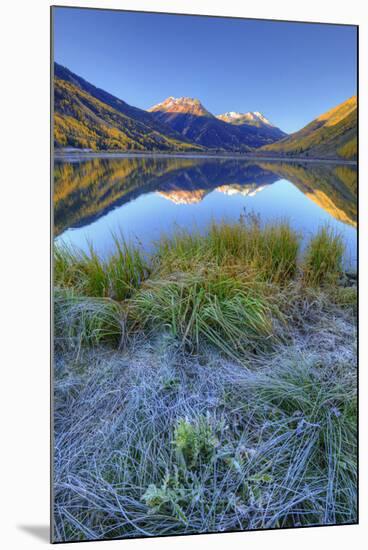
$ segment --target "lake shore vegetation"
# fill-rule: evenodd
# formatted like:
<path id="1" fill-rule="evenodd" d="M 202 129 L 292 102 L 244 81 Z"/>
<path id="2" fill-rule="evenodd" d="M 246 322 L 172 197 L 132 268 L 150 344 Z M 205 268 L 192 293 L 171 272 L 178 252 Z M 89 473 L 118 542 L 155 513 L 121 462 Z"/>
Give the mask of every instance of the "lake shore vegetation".
<path id="1" fill-rule="evenodd" d="M 204 234 L 177 229 L 171 237 L 163 236 L 149 256 L 116 234 L 113 254 L 101 259 L 91 244 L 88 253 L 66 246 L 54 246 L 54 539 L 60 541 L 164 535 L 299 526 L 355 523 L 357 519 L 357 470 L 356 337 L 357 291 L 355 274 L 343 271 L 344 244 L 340 236 L 327 226 L 321 227 L 302 250 L 301 237 L 283 220 L 265 225 L 255 216 L 241 218 L 237 223 L 213 223 Z"/>

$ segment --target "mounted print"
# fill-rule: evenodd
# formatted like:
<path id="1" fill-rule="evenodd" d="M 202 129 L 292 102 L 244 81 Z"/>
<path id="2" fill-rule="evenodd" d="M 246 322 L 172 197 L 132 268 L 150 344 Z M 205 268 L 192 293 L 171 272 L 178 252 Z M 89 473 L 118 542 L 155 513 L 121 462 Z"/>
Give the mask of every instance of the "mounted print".
<path id="1" fill-rule="evenodd" d="M 357 523 L 357 52 L 358 26 L 349 25 L 63 7 L 52 7 L 52 198 L 53 202 L 52 515 L 52 542 L 66 542 L 352 524 Z"/>

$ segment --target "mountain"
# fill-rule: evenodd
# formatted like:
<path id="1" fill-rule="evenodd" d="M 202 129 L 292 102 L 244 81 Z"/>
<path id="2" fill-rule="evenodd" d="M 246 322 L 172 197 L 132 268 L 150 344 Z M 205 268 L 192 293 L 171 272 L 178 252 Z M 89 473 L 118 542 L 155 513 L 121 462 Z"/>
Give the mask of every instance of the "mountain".
<path id="1" fill-rule="evenodd" d="M 268 184 L 262 185 L 249 183 L 245 186 L 238 184 L 229 184 L 220 186 L 216 188 L 216 191 L 221 192 L 227 195 L 232 196 L 238 194 L 245 196 L 254 197 L 258 193 L 266 188 Z"/>
<path id="2" fill-rule="evenodd" d="M 275 127 L 259 112 L 252 112 L 242 113 L 231 111 L 223 114 L 217 115 L 217 118 L 226 122 L 236 125 L 241 125 L 246 124 L 257 127 L 267 126 L 270 127 Z M 281 130 L 280 131 L 284 136 L 285 134 Z"/>
<path id="3" fill-rule="evenodd" d="M 302 129 L 292 134 L 286 138 L 276 143 L 262 147 L 261 151 L 268 151 L 283 156 L 290 156 L 322 158 L 341 158 L 353 160 L 357 158 L 357 98 L 354 96 L 318 117 Z"/>
<path id="4" fill-rule="evenodd" d="M 258 111 L 254 112 L 240 113 L 231 111 L 217 116 L 218 119 L 241 128 L 260 142 L 258 146 L 269 144 L 284 138 L 288 135 L 277 127 L 272 124 L 267 118 Z"/>
<path id="5" fill-rule="evenodd" d="M 156 117 L 159 119 L 161 118 L 167 120 L 174 120 L 178 113 L 201 117 L 213 118 L 213 115 L 209 111 L 204 108 L 199 99 L 185 97 L 175 98 L 171 96 L 164 101 L 148 109 L 148 111 L 156 113 Z"/>
<path id="6" fill-rule="evenodd" d="M 122 100 L 96 87 L 55 62 L 54 67 L 54 142 L 56 147 L 65 147 L 86 148 L 96 150 L 185 151 L 198 151 L 202 148 L 192 144 L 169 126 L 163 124 L 156 120 L 154 116 L 145 111 L 129 105 Z"/>
<path id="7" fill-rule="evenodd" d="M 211 192 L 211 189 L 202 189 L 194 190 L 186 191 L 188 190 L 177 189 L 179 190 L 161 191 L 157 191 L 158 194 L 169 200 L 174 203 L 180 205 L 187 204 L 195 204 L 201 202 L 205 197 L 205 196 Z"/>
<path id="8" fill-rule="evenodd" d="M 226 123 L 218 119 L 203 106 L 199 100 L 187 97 L 174 98 L 175 97 L 171 97 L 147 110 L 160 122 L 167 124 L 186 138 L 195 143 L 210 149 L 222 150 L 238 152 L 248 152 L 253 144 L 253 140 L 248 138 L 241 130 Z"/>

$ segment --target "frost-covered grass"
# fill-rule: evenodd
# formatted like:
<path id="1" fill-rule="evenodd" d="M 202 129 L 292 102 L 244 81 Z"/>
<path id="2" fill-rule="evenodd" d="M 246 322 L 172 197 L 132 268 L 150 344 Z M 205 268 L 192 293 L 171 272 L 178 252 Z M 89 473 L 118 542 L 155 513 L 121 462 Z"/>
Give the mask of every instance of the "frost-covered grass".
<path id="1" fill-rule="evenodd" d="M 54 540 L 59 541 L 225 531 L 356 522 L 356 286 L 341 273 L 342 242 L 325 228 L 311 241 L 304 258 L 299 256 L 299 237 L 284 223 L 262 228 L 256 220 L 232 225 L 212 225 L 204 236 L 182 232 L 161 241 L 150 259 L 118 240 L 114 255 L 102 261 L 91 248 L 90 255 L 64 249 L 56 249 L 55 268 L 54 500 Z"/>
<path id="2" fill-rule="evenodd" d="M 55 540 L 78 540 L 216 531 L 356 522 L 356 417 L 355 328 L 350 313 L 321 312 L 320 306 L 314 305 L 309 317 L 314 329 L 303 335 L 303 329 L 295 330 L 292 344 L 279 346 L 277 353 L 252 360 L 247 368 L 224 357 L 210 347 L 191 357 L 180 349 L 173 338 L 166 335 L 150 342 L 138 340 L 121 354 L 105 348 L 61 357 L 55 367 L 55 506 Z"/>

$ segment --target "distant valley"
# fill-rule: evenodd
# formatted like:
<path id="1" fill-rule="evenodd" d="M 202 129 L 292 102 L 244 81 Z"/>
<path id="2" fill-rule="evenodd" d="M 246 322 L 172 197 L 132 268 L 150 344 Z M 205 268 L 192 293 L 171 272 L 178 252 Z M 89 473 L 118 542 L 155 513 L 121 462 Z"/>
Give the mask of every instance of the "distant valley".
<path id="1" fill-rule="evenodd" d="M 288 135 L 272 123 L 260 112 L 247 112 L 241 113 L 230 111 L 216 116 L 207 110 L 199 99 L 184 97 L 177 98 L 169 97 L 146 111 L 135 107 L 93 85 L 61 65 L 54 63 L 54 144 L 56 149 L 68 148 L 97 151 L 206 153 L 221 152 L 283 157 L 301 157 L 356 160 L 357 156 L 357 101 L 355 96 L 320 116 L 298 132 Z"/>

